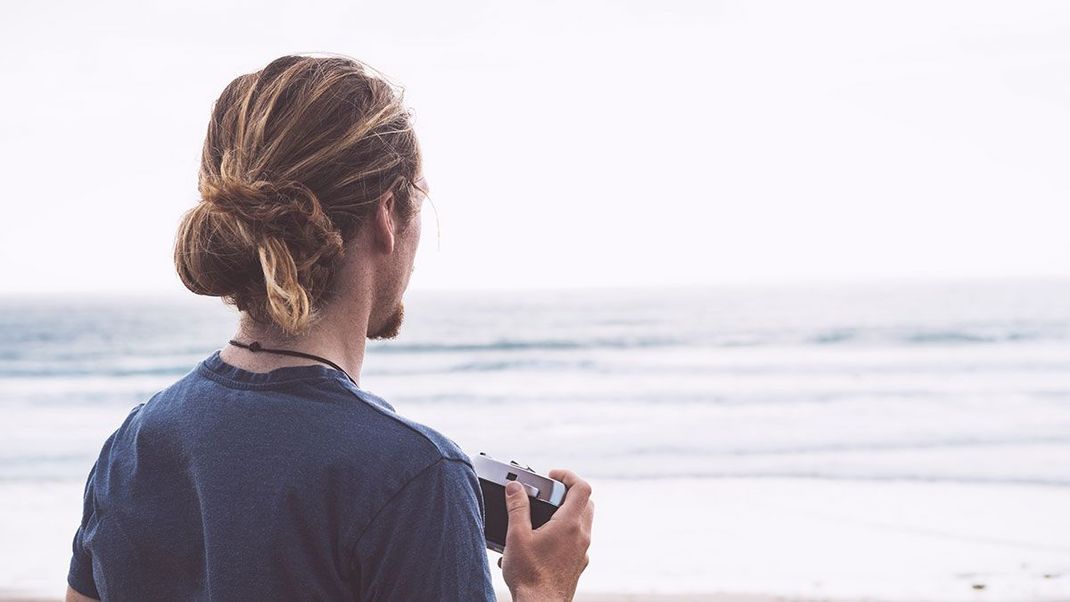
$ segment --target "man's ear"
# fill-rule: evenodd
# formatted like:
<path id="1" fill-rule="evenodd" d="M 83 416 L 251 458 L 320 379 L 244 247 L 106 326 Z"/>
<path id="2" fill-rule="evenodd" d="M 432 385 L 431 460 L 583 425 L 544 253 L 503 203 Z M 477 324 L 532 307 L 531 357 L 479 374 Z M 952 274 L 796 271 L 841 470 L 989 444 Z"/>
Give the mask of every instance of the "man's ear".
<path id="1" fill-rule="evenodd" d="M 395 220 L 393 191 L 383 194 L 377 204 L 373 221 L 374 245 L 386 254 L 392 253 L 395 243 Z"/>

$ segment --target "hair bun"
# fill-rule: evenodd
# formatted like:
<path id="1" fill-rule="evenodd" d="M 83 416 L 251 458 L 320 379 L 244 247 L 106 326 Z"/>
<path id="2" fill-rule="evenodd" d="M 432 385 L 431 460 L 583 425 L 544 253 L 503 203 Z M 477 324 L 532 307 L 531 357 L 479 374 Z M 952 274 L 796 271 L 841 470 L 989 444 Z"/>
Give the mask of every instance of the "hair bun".
<path id="1" fill-rule="evenodd" d="M 299 182 L 245 181 L 227 178 L 202 178 L 199 184 L 201 202 L 186 215 L 180 230 L 180 241 L 195 240 L 183 232 L 194 230 L 201 232 L 202 246 L 181 244 L 175 248 L 180 277 L 189 289 L 196 293 L 230 297 L 236 300 L 257 291 L 265 291 L 268 309 L 279 324 L 294 332 L 305 323 L 312 310 L 311 299 L 326 294 L 337 264 L 344 251 L 342 235 L 311 189 Z M 247 309 L 239 302 L 239 309 Z"/>

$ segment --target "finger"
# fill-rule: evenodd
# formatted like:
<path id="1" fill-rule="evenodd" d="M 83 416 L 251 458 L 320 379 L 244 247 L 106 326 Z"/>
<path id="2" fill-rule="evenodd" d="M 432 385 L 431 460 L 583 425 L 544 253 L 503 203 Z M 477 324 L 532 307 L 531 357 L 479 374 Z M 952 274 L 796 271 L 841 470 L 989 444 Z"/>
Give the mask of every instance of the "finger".
<path id="1" fill-rule="evenodd" d="M 529 538 L 532 530 L 528 497 L 522 486 L 517 481 L 511 481 L 506 486 L 506 503 L 508 515 L 508 527 L 506 537 L 506 547 L 516 542 Z"/>
<path id="2" fill-rule="evenodd" d="M 566 485 L 567 489 L 564 501 L 559 510 L 570 514 L 575 513 L 579 513 L 586 505 L 591 493 L 591 485 L 579 477 L 573 472 L 569 470 L 559 469 L 554 469 L 549 472 L 550 477 L 560 481 Z"/>
<path id="3" fill-rule="evenodd" d="M 556 469 L 556 468 L 549 471 L 548 476 L 553 479 L 560 481 L 566 485 L 566 487 L 571 486 L 572 483 L 580 478 L 573 471 L 565 469 Z"/>

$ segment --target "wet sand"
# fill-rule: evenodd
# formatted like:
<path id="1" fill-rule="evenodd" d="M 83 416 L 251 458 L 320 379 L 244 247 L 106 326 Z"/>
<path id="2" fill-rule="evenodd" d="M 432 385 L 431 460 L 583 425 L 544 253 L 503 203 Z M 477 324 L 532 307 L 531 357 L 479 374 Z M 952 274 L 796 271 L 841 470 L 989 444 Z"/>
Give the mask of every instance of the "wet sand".
<path id="1" fill-rule="evenodd" d="M 687 594 L 656 594 L 636 593 L 626 594 L 599 593 L 595 594 L 578 594 L 574 602 L 817 602 L 816 600 L 770 596 L 733 594 L 703 594 L 699 593 Z M 60 599 L 7 596 L 0 594 L 0 602 L 61 602 Z M 511 598 L 506 594 L 499 593 L 499 601 L 505 602 Z"/>

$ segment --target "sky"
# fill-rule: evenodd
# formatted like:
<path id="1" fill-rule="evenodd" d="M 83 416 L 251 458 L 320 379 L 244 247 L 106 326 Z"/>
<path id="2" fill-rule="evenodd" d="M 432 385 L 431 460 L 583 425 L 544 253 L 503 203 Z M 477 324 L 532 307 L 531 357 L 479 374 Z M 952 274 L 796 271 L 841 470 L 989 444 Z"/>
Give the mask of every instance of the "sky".
<path id="1" fill-rule="evenodd" d="M 432 193 L 410 290 L 693 285 L 865 280 L 1070 276 L 1070 2 L 636 2 L 632 1 L 268 2 L 23 2 L 7 6 L 0 30 L 0 162 L 4 183 L 0 221 L 0 293 L 77 292 L 184 292 L 170 257 L 178 219 L 197 200 L 196 169 L 212 103 L 229 81 L 287 53 L 332 52 L 360 58 L 400 83 L 414 115 Z"/>

